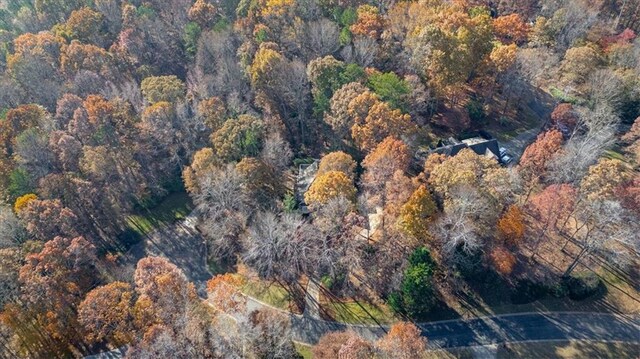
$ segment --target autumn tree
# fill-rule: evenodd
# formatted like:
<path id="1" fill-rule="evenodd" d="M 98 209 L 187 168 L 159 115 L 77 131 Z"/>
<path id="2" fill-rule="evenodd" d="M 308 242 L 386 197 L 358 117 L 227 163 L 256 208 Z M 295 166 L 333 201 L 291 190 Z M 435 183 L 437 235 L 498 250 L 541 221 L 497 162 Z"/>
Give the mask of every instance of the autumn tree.
<path id="1" fill-rule="evenodd" d="M 489 254 L 489 256 L 491 263 L 498 273 L 503 275 L 507 275 L 511 274 L 513 270 L 516 263 L 515 257 L 510 251 L 503 247 L 494 247 Z"/>
<path id="2" fill-rule="evenodd" d="M 381 351 L 390 357 L 402 359 L 407 359 L 421 357 L 427 355 L 427 348 L 426 344 L 427 340 L 423 337 L 420 328 L 409 322 L 399 322 L 391 327 L 387 334 L 375 344 Z"/>
<path id="3" fill-rule="evenodd" d="M 384 20 L 377 7 L 370 5 L 360 5 L 357 10 L 357 18 L 355 23 L 350 28 L 351 33 L 357 36 L 370 37 L 368 38 L 377 39 L 380 35 L 384 27 Z"/>
<path id="4" fill-rule="evenodd" d="M 523 239 L 525 231 L 524 214 L 518 205 L 512 205 L 507 210 L 500 218 L 497 224 L 498 233 L 507 243 L 518 244 Z"/>
<path id="5" fill-rule="evenodd" d="M 135 289 L 138 296 L 135 304 L 136 320 L 142 325 L 149 326 L 155 324 L 162 324 L 170 327 L 179 325 L 178 321 L 182 319 L 185 312 L 189 310 L 190 306 L 198 300 L 194 285 L 188 282 L 187 278 L 179 268 L 164 258 L 156 257 L 146 257 L 137 262 L 134 275 Z"/>
<path id="6" fill-rule="evenodd" d="M 341 151 L 335 151 L 323 156 L 320 162 L 316 176 L 321 176 L 326 173 L 332 171 L 339 171 L 345 174 L 353 180 L 355 176 L 356 163 L 351 156 Z"/>
<path id="7" fill-rule="evenodd" d="M 220 129 L 211 135 L 211 142 L 213 143 L 217 156 L 226 161 L 238 161 L 247 156 L 254 156 L 258 155 L 262 147 L 264 139 L 264 125 L 261 119 L 251 115 L 241 115 L 236 118 L 228 119 Z"/>
<path id="8" fill-rule="evenodd" d="M 133 317 L 132 308 L 134 301 L 134 294 L 132 288 L 128 283 L 118 282 L 113 282 L 108 284 L 94 289 L 87 294 L 85 298 L 80 304 L 78 308 L 78 320 L 85 332 L 86 337 L 88 341 L 97 343 L 106 342 L 117 346 L 126 344 L 130 342 L 134 336 Z"/>
<path id="9" fill-rule="evenodd" d="M 375 95 L 365 92 L 352 100 L 349 104 L 349 113 L 354 119 L 354 123 L 351 129 L 351 135 L 356 146 L 365 152 L 371 151 L 379 143 L 388 136 L 401 137 L 409 132 L 413 126 L 409 115 L 403 113 L 397 109 L 393 109 L 385 102 L 380 101 Z"/>
<path id="10" fill-rule="evenodd" d="M 196 22 L 202 27 L 206 27 L 212 24 L 213 21 L 218 12 L 215 6 L 204 0 L 196 0 L 189 10 L 188 16 L 190 20 Z"/>
<path id="11" fill-rule="evenodd" d="M 587 174 L 581 181 L 580 190 L 584 192 L 589 200 L 600 200 L 611 199 L 615 196 L 615 192 L 626 182 L 631 179 L 631 174 L 628 167 L 622 161 L 615 159 L 600 159 L 597 163 L 590 167 Z"/>
<path id="12" fill-rule="evenodd" d="M 373 354 L 373 346 L 369 343 L 353 332 L 345 331 L 347 332 L 330 332 L 322 336 L 317 344 L 311 349 L 315 358 L 322 359 L 339 358 L 343 357 L 352 358 L 370 358 Z"/>
<path id="13" fill-rule="evenodd" d="M 532 258 L 536 255 L 540 244 L 546 239 L 548 232 L 558 229 L 562 230 L 562 228 L 567 222 L 568 218 L 573 212 L 575 208 L 577 192 L 575 188 L 568 184 L 562 184 L 558 185 L 551 185 L 547 187 L 540 192 L 530 198 L 528 205 L 533 214 L 537 220 L 537 229 L 538 235 L 531 239 L 534 241 L 533 245 Z M 558 223 L 563 224 L 558 228 Z"/>
<path id="14" fill-rule="evenodd" d="M 175 102 L 184 98 L 185 94 L 185 86 L 183 82 L 175 76 L 171 75 L 169 76 L 164 76 L 148 77 L 143 80 L 141 84 L 141 89 L 145 99 L 150 103 L 165 102 Z"/>
<path id="15" fill-rule="evenodd" d="M 578 115 L 570 103 L 561 103 L 556 106 L 551 114 L 551 119 L 553 124 L 563 135 L 568 136 L 573 132 L 579 120 Z"/>
<path id="16" fill-rule="evenodd" d="M 311 207 L 320 206 L 327 203 L 331 199 L 339 197 L 344 197 L 352 201 L 355 200 L 356 188 L 354 187 L 352 179 L 347 175 L 340 171 L 329 171 L 320 176 L 316 177 L 306 193 L 304 195 L 305 203 Z"/>
<path id="17" fill-rule="evenodd" d="M 404 172 L 408 170 L 411 158 L 409 147 L 402 141 L 393 137 L 387 137 L 372 150 L 365 158 L 362 163 L 365 172 L 362 178 L 362 182 L 365 188 L 375 193 L 382 189 L 387 181 L 389 181 L 396 171 L 400 171 Z"/>
<path id="18" fill-rule="evenodd" d="M 535 142 L 528 146 L 521 157 L 519 165 L 519 169 L 523 174 L 525 176 L 532 180 L 533 179 L 539 178 L 546 173 L 549 162 L 560 149 L 562 144 L 563 138 L 562 133 L 557 130 L 551 130 L 546 132 L 539 134 Z"/>
<path id="19" fill-rule="evenodd" d="M 516 13 L 497 17 L 493 21 L 493 28 L 497 38 L 502 42 L 507 44 L 514 43 L 521 45 L 527 41 L 530 30 L 529 25 L 522 19 L 520 15 Z"/>
<path id="20" fill-rule="evenodd" d="M 578 84 L 584 83 L 589 75 L 602 63 L 601 55 L 597 51 L 597 50 L 590 46 L 582 46 L 580 47 L 574 47 L 567 50 L 561 65 L 563 70 L 564 77 L 569 81 Z"/>
<path id="21" fill-rule="evenodd" d="M 247 197 L 252 198 L 259 204 L 266 206 L 273 203 L 274 199 L 281 197 L 284 191 L 281 179 L 276 174 L 273 169 L 261 160 L 251 157 L 246 157 L 236 164 L 236 169 L 242 178 L 244 189 L 247 193 Z"/>
<path id="22" fill-rule="evenodd" d="M 326 112 L 324 116 L 324 121 L 330 125 L 333 130 L 340 138 L 345 139 L 350 138 L 350 130 L 353 125 L 353 119 L 349 112 L 349 105 L 352 100 L 367 91 L 367 88 L 359 82 L 351 82 L 341 87 L 335 91 L 330 101 L 330 111 Z"/>
<path id="23" fill-rule="evenodd" d="M 214 132 L 218 130 L 222 125 L 225 121 L 226 117 L 226 109 L 225 104 L 220 98 L 216 97 L 211 97 L 201 101 L 198 105 L 197 110 L 198 115 L 202 117 L 202 122 L 210 128 Z"/>
<path id="24" fill-rule="evenodd" d="M 430 237 L 428 230 L 429 224 L 432 220 L 437 210 L 436 204 L 427 188 L 423 184 L 414 192 L 405 204 L 401 207 L 399 220 L 398 224 L 402 229 L 416 238 L 423 240 Z"/>

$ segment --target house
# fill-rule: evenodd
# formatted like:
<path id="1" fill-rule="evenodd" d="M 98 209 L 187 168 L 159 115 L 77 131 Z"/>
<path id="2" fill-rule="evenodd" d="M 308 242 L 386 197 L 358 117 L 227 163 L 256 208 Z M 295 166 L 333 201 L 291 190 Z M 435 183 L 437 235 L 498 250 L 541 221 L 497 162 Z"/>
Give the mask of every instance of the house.
<path id="1" fill-rule="evenodd" d="M 447 139 L 439 141 L 437 147 L 426 150 L 419 150 L 415 157 L 423 161 L 429 154 L 434 153 L 444 154 L 448 156 L 454 156 L 463 149 L 468 148 L 472 150 L 477 154 L 493 158 L 500 162 L 501 155 L 498 141 L 486 132 L 482 131 L 472 137 L 471 137 L 460 140 L 450 137 Z"/>

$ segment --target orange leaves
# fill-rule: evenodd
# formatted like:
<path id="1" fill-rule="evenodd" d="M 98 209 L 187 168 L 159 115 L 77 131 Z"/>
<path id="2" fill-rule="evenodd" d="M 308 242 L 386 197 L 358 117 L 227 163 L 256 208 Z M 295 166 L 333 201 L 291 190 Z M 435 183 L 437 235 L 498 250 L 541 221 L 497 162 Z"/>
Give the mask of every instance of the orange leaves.
<path id="1" fill-rule="evenodd" d="M 525 43 L 531 30 L 530 26 L 521 18 L 519 14 L 511 14 L 504 16 L 499 16 L 493 20 L 493 26 L 495 35 L 500 41 L 506 44 L 512 44 L 514 43 L 518 45 Z"/>
<path id="2" fill-rule="evenodd" d="M 515 256 L 506 249 L 502 247 L 496 247 L 489 254 L 491 262 L 497 272 L 504 275 L 508 275 L 512 272 L 516 262 Z"/>
<path id="3" fill-rule="evenodd" d="M 525 229 L 524 218 L 521 208 L 515 205 L 512 205 L 499 220 L 497 225 L 500 236 L 505 240 L 513 244 L 518 244 L 523 238 Z"/>
<path id="4" fill-rule="evenodd" d="M 423 356 L 427 353 L 426 343 L 426 339 L 422 337 L 420 329 L 412 323 L 408 322 L 400 322 L 393 325 L 386 336 L 377 342 L 377 345 L 381 350 L 394 358 L 401 359 L 411 359 Z"/>
<path id="5" fill-rule="evenodd" d="M 207 287 L 209 294 L 209 301 L 216 309 L 227 313 L 241 310 L 246 303 L 246 299 L 240 292 L 238 288 L 243 285 L 244 280 L 239 276 L 228 273 L 222 275 L 218 275 L 214 277 L 207 282 Z"/>
<path id="6" fill-rule="evenodd" d="M 357 10 L 357 21 L 349 28 L 353 34 L 377 39 L 380 35 L 384 27 L 384 20 L 378 9 L 371 5 L 360 5 Z"/>
<path id="7" fill-rule="evenodd" d="M 428 225 L 437 209 L 436 204 L 431 195 L 431 194 L 423 184 L 413 193 L 407 202 L 402 207 L 400 213 L 399 226 L 406 232 L 419 239 L 427 239 L 429 236 L 428 229 Z"/>
<path id="8" fill-rule="evenodd" d="M 340 151 L 336 151 L 328 154 L 323 157 L 320 162 L 317 174 L 319 176 L 330 171 L 338 171 L 342 172 L 348 176 L 353 179 L 355 174 L 356 163 L 351 156 L 344 152 Z"/>
<path id="9" fill-rule="evenodd" d="M 349 111 L 355 118 L 355 123 L 351 129 L 351 135 L 356 145 L 362 150 L 366 152 L 371 150 L 387 136 L 391 136 L 400 137 L 409 132 L 412 126 L 411 119 L 408 114 L 403 114 L 399 109 L 393 109 L 385 102 L 380 101 L 375 97 L 371 98 L 371 94 L 367 92 L 352 100 L 349 106 Z"/>
<path id="10" fill-rule="evenodd" d="M 557 130 L 552 130 L 540 134 L 535 142 L 528 146 L 525 150 L 521 158 L 519 166 L 521 170 L 528 174 L 540 176 L 545 172 L 548 163 L 558 151 L 562 145 L 563 137 L 561 132 Z"/>

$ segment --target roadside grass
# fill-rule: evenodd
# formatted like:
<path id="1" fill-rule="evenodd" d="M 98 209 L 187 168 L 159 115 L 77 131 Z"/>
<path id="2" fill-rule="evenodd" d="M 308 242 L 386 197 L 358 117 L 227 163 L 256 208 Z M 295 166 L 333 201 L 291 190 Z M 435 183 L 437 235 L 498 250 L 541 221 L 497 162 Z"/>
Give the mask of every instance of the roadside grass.
<path id="1" fill-rule="evenodd" d="M 240 289 L 241 292 L 248 296 L 280 309 L 287 310 L 291 310 L 292 304 L 291 295 L 281 286 L 276 283 L 269 283 L 262 281 L 251 279 L 247 279 Z"/>
<path id="2" fill-rule="evenodd" d="M 386 306 L 378 306 L 362 301 L 345 301 L 343 302 L 332 301 L 322 304 L 322 308 L 328 317 L 335 321 L 353 324 L 387 324 L 395 322 L 397 320 L 391 310 Z"/>
<path id="3" fill-rule="evenodd" d="M 185 218 L 193 208 L 190 198 L 186 192 L 176 192 L 170 194 L 166 197 L 155 207 L 139 211 L 139 213 L 131 215 L 127 218 L 127 222 L 130 229 L 137 233 L 138 235 L 143 236 L 149 233 L 155 229 L 163 225 L 172 223 Z"/>
<path id="4" fill-rule="evenodd" d="M 640 344 L 626 343 L 618 343 L 587 341 L 549 341 L 547 342 L 511 343 L 506 345 L 506 347 L 499 347 L 497 354 L 497 359 L 526 358 L 548 358 L 571 359 L 587 358 L 612 359 L 632 359 L 637 358 L 640 351 Z"/>
<path id="5" fill-rule="evenodd" d="M 313 347 L 302 343 L 294 342 L 294 346 L 295 346 L 297 352 L 301 355 L 303 359 L 311 359 L 313 358 L 313 354 L 311 350 L 312 348 Z"/>

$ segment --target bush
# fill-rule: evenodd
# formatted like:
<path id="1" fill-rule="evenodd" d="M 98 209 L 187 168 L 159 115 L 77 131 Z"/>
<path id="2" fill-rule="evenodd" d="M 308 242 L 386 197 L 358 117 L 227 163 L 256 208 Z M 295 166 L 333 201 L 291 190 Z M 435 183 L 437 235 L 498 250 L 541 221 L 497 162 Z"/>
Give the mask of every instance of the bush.
<path id="1" fill-rule="evenodd" d="M 483 124 L 486 117 L 485 111 L 482 103 L 478 100 L 472 99 L 467 103 L 466 108 L 468 112 L 470 118 L 473 123 L 478 124 Z"/>
<path id="2" fill-rule="evenodd" d="M 512 293 L 511 298 L 511 302 L 515 304 L 524 304 L 532 302 L 542 298 L 547 294 L 548 290 L 544 285 L 526 279 L 518 282 Z"/>
<path id="3" fill-rule="evenodd" d="M 570 299 L 578 301 L 583 300 L 596 294 L 604 290 L 604 285 L 598 276 L 591 272 L 584 273 L 580 273 L 574 276 L 569 277 L 565 279 L 566 286 L 568 290 L 568 295 Z"/>

